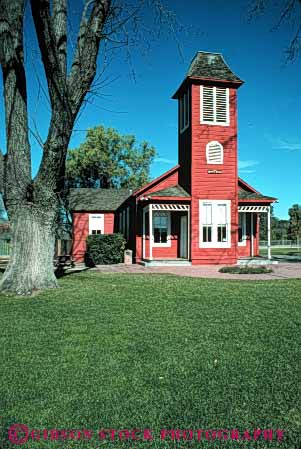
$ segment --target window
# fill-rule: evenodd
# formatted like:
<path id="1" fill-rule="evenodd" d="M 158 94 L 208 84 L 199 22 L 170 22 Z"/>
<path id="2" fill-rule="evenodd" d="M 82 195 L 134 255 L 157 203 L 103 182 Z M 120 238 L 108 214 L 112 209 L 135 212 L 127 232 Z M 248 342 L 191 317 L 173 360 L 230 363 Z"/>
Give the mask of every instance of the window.
<path id="1" fill-rule="evenodd" d="M 180 132 L 184 131 L 188 128 L 189 124 L 189 90 L 180 98 L 179 103 L 179 107 L 180 127 Z"/>
<path id="2" fill-rule="evenodd" d="M 200 95 L 201 93 L 201 123 L 216 125 L 221 125 L 225 126 L 229 125 L 229 89 L 227 88 L 207 86 L 201 86 Z"/>
<path id="3" fill-rule="evenodd" d="M 211 141 L 213 142 L 208 143 L 206 147 L 206 154 L 207 164 L 223 164 L 223 147 L 220 143 L 216 141 Z"/>
<path id="4" fill-rule="evenodd" d="M 239 216 L 238 231 L 238 245 L 241 246 L 246 246 L 246 213 L 239 213 L 238 216 Z"/>
<path id="5" fill-rule="evenodd" d="M 89 214 L 89 235 L 102 234 L 104 233 L 104 214 Z"/>
<path id="6" fill-rule="evenodd" d="M 154 246 L 171 246 L 170 233 L 170 213 L 162 212 L 154 212 L 153 215 L 153 232 Z"/>
<path id="7" fill-rule="evenodd" d="M 200 206 L 199 210 L 200 214 L 200 247 L 214 248 L 231 247 L 231 233 L 230 235 L 231 227 L 230 220 L 231 204 L 231 200 L 200 200 Z"/>

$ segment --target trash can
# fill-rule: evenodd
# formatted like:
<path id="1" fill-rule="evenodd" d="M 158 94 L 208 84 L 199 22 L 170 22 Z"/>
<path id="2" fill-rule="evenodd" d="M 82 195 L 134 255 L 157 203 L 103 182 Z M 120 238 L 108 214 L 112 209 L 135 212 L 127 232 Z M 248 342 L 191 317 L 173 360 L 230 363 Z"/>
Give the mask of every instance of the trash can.
<path id="1" fill-rule="evenodd" d="M 128 249 L 124 251 L 124 263 L 127 264 L 132 264 L 133 255 L 133 251 Z"/>

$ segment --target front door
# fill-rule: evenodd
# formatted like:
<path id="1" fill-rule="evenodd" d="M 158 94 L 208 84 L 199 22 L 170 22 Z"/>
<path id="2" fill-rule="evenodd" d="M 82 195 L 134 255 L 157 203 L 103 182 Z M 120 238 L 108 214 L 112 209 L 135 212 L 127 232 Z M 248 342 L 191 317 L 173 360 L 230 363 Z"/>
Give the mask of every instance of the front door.
<path id="1" fill-rule="evenodd" d="M 180 218 L 180 258 L 184 258 L 187 259 L 188 257 L 188 233 L 187 224 L 188 222 L 187 215 L 182 215 Z"/>

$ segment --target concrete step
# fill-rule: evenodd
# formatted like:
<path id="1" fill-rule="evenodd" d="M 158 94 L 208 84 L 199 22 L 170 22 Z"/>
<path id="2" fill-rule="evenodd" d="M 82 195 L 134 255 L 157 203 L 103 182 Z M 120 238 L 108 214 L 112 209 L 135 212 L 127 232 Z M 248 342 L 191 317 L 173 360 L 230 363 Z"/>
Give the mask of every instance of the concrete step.
<path id="1" fill-rule="evenodd" d="M 142 265 L 146 267 L 150 267 L 167 266 L 190 266 L 191 262 L 185 259 L 158 259 L 154 260 L 145 260 L 140 263 Z"/>

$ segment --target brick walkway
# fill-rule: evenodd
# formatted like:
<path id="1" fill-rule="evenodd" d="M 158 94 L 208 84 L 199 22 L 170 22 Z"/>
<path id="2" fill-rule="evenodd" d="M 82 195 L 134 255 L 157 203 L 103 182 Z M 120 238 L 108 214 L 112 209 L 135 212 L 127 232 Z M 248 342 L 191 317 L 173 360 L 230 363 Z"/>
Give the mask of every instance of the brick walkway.
<path id="1" fill-rule="evenodd" d="M 267 280 L 284 279 L 301 278 L 301 263 L 280 263 L 277 265 L 272 265 L 273 272 L 268 274 L 233 274 L 219 273 L 220 266 L 212 265 L 168 267 L 169 266 L 161 267 L 156 267 L 146 268 L 138 264 L 128 265 L 123 264 L 106 266 L 99 266 L 91 270 L 103 273 L 133 273 L 142 274 L 155 273 L 162 274 L 166 273 L 181 276 L 185 276 L 203 278 L 235 279 L 244 280 Z"/>

